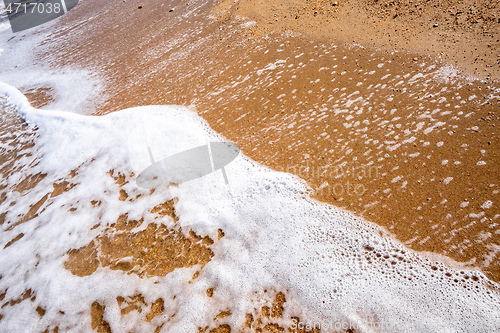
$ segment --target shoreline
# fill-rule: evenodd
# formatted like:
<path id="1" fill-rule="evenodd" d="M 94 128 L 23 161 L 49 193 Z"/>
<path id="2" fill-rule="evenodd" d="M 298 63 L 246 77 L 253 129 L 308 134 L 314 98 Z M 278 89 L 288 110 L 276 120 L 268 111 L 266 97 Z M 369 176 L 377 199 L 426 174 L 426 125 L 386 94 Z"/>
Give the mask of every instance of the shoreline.
<path id="1" fill-rule="evenodd" d="M 123 271 L 123 276 L 128 276 L 137 274 L 143 284 L 149 279 L 153 279 L 149 283 L 163 281 L 162 284 L 169 280 L 157 280 L 165 275 L 174 274 L 173 269 L 183 267 L 184 282 L 188 281 L 187 286 L 191 284 L 198 284 L 198 289 L 203 287 L 207 284 L 217 286 L 206 289 L 206 294 L 209 299 L 214 298 L 214 289 L 215 291 L 217 306 L 220 312 L 213 320 L 209 320 L 202 325 L 208 325 L 199 327 L 199 332 L 207 332 L 210 327 L 214 328 L 209 332 L 231 332 L 231 327 L 235 327 L 235 319 L 239 324 L 241 315 L 238 312 L 234 313 L 230 310 L 223 310 L 230 307 L 227 302 L 221 304 L 220 297 L 229 291 L 220 286 L 221 281 L 213 280 L 213 274 L 212 270 L 223 262 L 221 255 L 221 247 L 233 254 L 234 249 L 231 244 L 236 240 L 233 228 L 224 228 L 225 232 L 218 229 L 218 238 L 208 235 L 203 237 L 192 231 L 189 232 L 189 238 L 185 239 L 183 235 L 187 232 L 184 227 L 170 229 L 172 222 L 177 223 L 179 219 L 185 223 L 186 213 L 185 209 L 181 211 L 181 215 L 176 215 L 179 213 L 177 203 L 180 202 L 185 205 L 186 195 L 191 196 L 191 200 L 197 197 L 196 192 L 200 190 L 205 191 L 209 190 L 213 194 L 211 188 L 215 185 L 199 187 L 200 183 L 188 185 L 189 189 L 184 188 L 184 191 L 178 192 L 177 187 L 170 187 L 171 195 L 173 195 L 173 200 L 169 200 L 152 209 L 151 213 L 158 214 L 162 219 L 160 227 L 161 231 L 157 230 L 153 223 L 146 221 L 134 219 L 135 214 L 131 216 L 127 216 L 128 214 L 121 215 L 115 223 L 110 223 L 100 219 L 98 224 L 93 226 L 91 230 L 97 228 L 99 236 L 91 241 L 88 245 L 78 249 L 73 249 L 68 252 L 69 257 L 64 261 L 64 267 L 73 274 L 71 279 L 79 281 L 85 281 L 89 283 L 88 279 L 99 279 L 102 274 L 106 273 L 105 266 L 109 266 L 108 272 Z M 392 238 L 390 234 L 385 232 L 384 229 L 371 222 L 358 217 L 349 212 L 337 207 L 308 200 L 304 201 L 306 192 L 303 192 L 305 184 L 294 180 L 292 183 L 295 190 L 289 189 L 296 193 L 289 199 L 290 203 L 284 205 L 290 210 L 293 204 L 300 205 L 314 215 L 314 211 L 325 210 L 316 217 L 321 219 L 315 222 L 319 225 L 314 225 L 309 223 L 303 224 L 300 214 L 307 218 L 312 216 L 301 210 L 297 211 L 298 215 L 288 212 L 289 217 L 284 220 L 287 226 L 294 220 L 301 221 L 299 224 L 293 223 L 291 228 L 285 233 L 284 225 L 280 227 L 274 225 L 274 221 L 279 221 L 284 213 L 281 209 L 277 211 L 278 219 L 271 219 L 267 224 L 267 228 L 261 228 L 262 221 L 259 213 L 251 219 L 252 223 L 257 222 L 257 230 L 277 241 L 284 242 L 283 236 L 288 235 L 296 239 L 296 233 L 307 233 L 311 227 L 318 229 L 314 238 L 310 240 L 311 234 L 302 241 L 314 241 L 321 243 L 325 242 L 329 245 L 320 253 L 316 251 L 317 260 L 322 257 L 325 264 L 331 260 L 324 258 L 335 258 L 343 260 L 354 254 L 355 262 L 359 263 L 356 258 L 358 256 L 365 257 L 369 260 L 359 267 L 348 265 L 343 268 L 348 270 L 343 276 L 349 281 L 347 277 L 354 273 L 354 276 L 366 273 L 373 269 L 373 265 L 381 264 L 382 269 L 387 270 L 382 276 L 387 275 L 387 277 L 381 279 L 384 291 L 382 290 L 384 297 L 388 297 L 386 293 L 398 295 L 398 288 L 394 289 L 386 279 L 393 282 L 398 281 L 403 284 L 400 286 L 410 287 L 406 281 L 410 282 L 411 288 L 409 292 L 421 295 L 427 295 L 424 291 L 418 293 L 415 288 L 418 288 L 420 282 L 425 281 L 424 286 L 431 285 L 433 288 L 443 284 L 453 289 L 453 292 L 445 293 L 444 296 L 449 297 L 454 297 L 455 293 L 465 292 L 464 296 L 470 296 L 471 291 L 477 292 L 476 288 L 484 288 L 487 290 L 497 290 L 498 284 L 492 283 L 479 271 L 474 269 L 470 270 L 459 263 L 450 261 L 447 257 L 440 257 L 433 253 L 416 253 L 408 249 L 398 241 Z M 341 311 L 340 316 L 323 316 L 320 312 L 313 315 L 310 314 L 316 307 L 306 303 L 306 306 L 300 302 L 310 298 L 303 295 L 297 294 L 296 289 L 289 290 L 290 285 L 282 281 L 272 288 L 265 287 L 264 292 L 261 291 L 253 295 L 242 296 L 245 300 L 259 304 L 262 308 L 255 308 L 251 311 L 246 313 L 246 320 L 242 330 L 258 331 L 259 327 L 269 331 L 286 327 L 293 329 L 300 323 L 307 325 L 307 323 L 321 323 L 321 328 L 330 329 L 332 324 L 336 327 L 345 323 L 353 324 L 355 328 L 359 325 L 375 325 L 378 327 L 386 326 L 402 328 L 380 318 L 384 313 L 376 313 L 376 319 L 371 317 L 371 312 L 357 312 L 353 321 L 348 310 Z M 46 117 L 42 111 L 32 110 L 27 104 L 22 96 L 14 89 L 10 89 L 17 98 L 14 99 L 22 109 L 22 113 L 27 117 L 32 125 L 37 124 L 37 128 L 38 135 L 42 138 L 50 134 L 50 130 L 53 126 L 45 126 L 51 122 L 50 118 L 57 118 L 57 123 L 68 121 L 72 121 L 85 123 L 86 127 L 83 131 L 92 127 L 92 122 L 98 125 L 100 130 L 106 124 L 111 125 L 110 118 L 128 120 L 130 123 L 131 110 L 125 110 L 121 112 L 113 113 L 105 117 L 91 117 L 94 119 L 83 119 L 87 116 L 65 114 L 47 111 Z M 116 293 L 120 296 L 115 297 L 118 304 L 118 309 L 121 314 L 121 322 L 126 323 L 124 316 L 134 311 L 140 312 L 145 311 L 146 317 L 146 322 L 150 322 L 155 325 L 159 333 L 166 322 L 161 320 L 160 314 L 171 311 L 166 308 L 166 304 L 165 297 L 158 297 L 155 302 L 150 301 L 152 296 L 148 294 L 153 290 L 143 290 L 148 296 L 144 297 L 141 293 L 137 294 L 128 294 L 121 289 L 117 289 L 111 293 Z M 136 196 L 137 192 L 134 185 L 132 184 L 134 178 L 133 174 L 108 172 L 109 174 L 118 187 L 111 190 L 117 197 L 119 193 L 119 201 L 131 201 L 136 205 L 146 205 L 150 207 L 159 199 L 153 196 L 153 193 L 146 194 L 146 198 L 140 198 L 146 193 L 141 193 Z M 85 169 L 84 162 L 67 177 L 65 182 L 58 184 L 62 187 L 54 186 L 54 190 L 44 210 L 49 208 L 49 218 L 51 215 L 50 211 L 55 209 L 60 210 L 65 204 L 61 207 L 50 207 L 54 202 L 54 198 L 61 196 L 63 202 L 67 202 L 64 198 L 66 193 L 71 193 L 73 187 L 86 186 L 92 185 L 85 175 Z M 102 302 L 100 294 L 97 300 L 92 303 L 91 310 L 91 325 L 93 329 L 108 331 L 117 324 L 115 320 L 110 320 L 109 313 L 116 313 L 116 305 L 113 305 L 113 296 L 110 300 Z M 101 191 L 97 189 L 94 194 L 98 197 L 91 203 L 94 208 L 88 207 L 84 204 L 85 209 L 81 210 L 81 204 L 72 204 L 73 208 L 69 209 L 69 214 L 74 214 L 80 211 L 81 213 L 87 210 L 100 209 L 104 212 L 109 203 L 101 196 L 108 191 Z M 186 251 L 186 244 L 189 249 L 187 254 L 189 258 L 188 262 L 174 263 L 172 268 L 169 265 L 169 257 L 168 253 L 160 253 L 164 246 L 179 251 L 179 254 Z M 267 202 L 266 196 L 270 200 L 276 196 L 289 197 L 281 192 L 288 187 L 284 187 L 280 190 L 271 186 L 263 196 L 257 196 L 262 202 L 256 206 L 261 207 Z M 328 287 L 321 284 L 321 288 L 328 290 L 332 287 L 340 288 L 341 293 L 347 292 L 348 296 L 356 292 L 360 292 L 357 288 L 348 292 L 343 284 L 342 280 L 338 280 L 340 284 L 334 282 L 333 286 Z M 317 277 L 325 282 L 330 281 L 331 273 L 320 270 L 318 271 L 313 267 L 316 278 L 312 279 L 317 282 Z M 267 174 L 274 174 L 279 177 L 285 177 L 292 181 L 293 177 L 290 175 L 277 173 L 254 164 L 257 169 Z M 24 233 L 7 244 L 4 249 L 23 244 Z M 201 268 L 197 267 L 199 263 L 194 262 L 195 266 L 190 269 L 189 265 L 193 264 L 193 260 L 198 260 L 198 253 L 200 249 L 196 247 L 206 248 L 201 253 L 200 259 L 206 261 L 201 264 Z M 168 237 L 164 239 L 164 233 L 171 234 L 174 229 L 180 239 L 175 240 L 169 245 L 170 240 Z M 369 288 L 360 294 L 365 296 L 375 292 L 372 284 L 379 279 L 370 280 Z M 82 228 L 84 239 L 90 239 L 86 229 L 94 223 L 87 221 L 87 226 Z M 75 126 L 66 127 L 66 131 L 70 130 L 76 138 L 81 137 L 81 133 L 79 134 L 74 132 Z M 38 314 L 43 317 L 47 311 L 44 305 L 40 310 L 37 308 Z M 45 221 L 44 224 L 57 226 L 58 222 L 51 219 Z M 144 224 L 149 226 L 145 231 L 133 232 L 136 227 L 143 228 Z M 24 223 L 34 223 L 38 214 L 24 221 Z M 148 118 L 146 114 L 141 114 L 137 109 L 134 118 L 143 117 Z M 155 259 L 157 255 L 164 256 L 161 266 Z M 142 247 L 147 248 L 146 252 L 153 252 L 149 255 L 144 256 L 140 253 L 143 252 Z M 322 217 L 333 220 L 329 223 L 320 223 Z M 95 164 L 91 161 L 88 166 L 96 168 L 100 168 L 99 163 Z M 437 327 L 431 322 L 423 324 L 419 322 L 420 325 L 432 327 Z M 248 192 L 241 192 L 237 197 L 241 195 L 248 200 Z M 245 243 L 247 243 L 247 239 L 248 233 L 244 231 L 247 227 L 243 227 Z M 140 122 L 132 121 L 133 127 L 139 126 Z M 61 140 L 47 140 L 47 137 L 44 142 L 60 142 Z M 123 141 L 114 135 L 110 135 L 114 140 Z M 243 215 L 245 223 L 239 225 L 246 225 L 248 216 Z M 245 177 L 255 183 L 253 177 L 246 175 Z M 189 281 L 189 272 L 196 271 Z M 166 123 L 175 128 L 175 122 L 167 122 Z M 276 185 L 283 184 L 284 180 L 276 182 Z M 0 321 L 11 318 L 9 316 L 5 318 L 0 317 Z M 116 145 L 110 144 L 111 149 L 116 149 Z M 43 222 L 43 210 L 39 213 Z M 136 243 L 134 247 L 130 247 L 130 242 Z M 73 165 L 77 165 L 81 162 L 73 161 Z M 39 291 L 39 287 L 32 287 L 35 291 Z M 256 182 L 258 186 L 255 190 L 260 188 L 260 182 Z M 217 202 L 222 198 L 209 200 Z M 286 242 L 281 245 L 288 244 L 294 248 L 291 243 Z M 494 297 L 494 293 L 490 295 L 490 291 L 488 291 L 489 297 Z M 254 163 L 250 161 L 240 161 L 244 163 Z M 65 165 L 64 168 L 68 170 L 72 168 Z M 259 241 L 257 244 L 259 249 L 262 245 Z M 153 294 L 157 297 L 165 293 Z M 183 250 L 177 249 L 179 245 L 184 248 Z M 233 201 L 234 197 L 224 199 Z M 130 288 L 126 288 L 128 293 L 132 292 Z M 103 208 L 99 208 L 102 202 L 104 204 Z M 264 251 L 265 258 L 270 259 Z M 197 207 L 208 207 L 206 204 Z M 265 244 L 272 244 L 274 249 L 275 242 Z M 438 303 L 444 306 L 449 303 Z M 309 202 L 302 206 L 301 202 Z M 271 235 L 279 235 L 277 239 Z M 338 256 L 338 251 L 341 251 L 341 256 Z M 313 258 L 307 258 L 308 263 Z M 183 292 L 173 297 L 181 296 Z M 18 304 L 10 302 L 11 306 Z M 469 291 L 464 292 L 462 287 Z M 242 166 L 243 168 L 248 170 L 248 167 Z M 37 213 L 35 212 L 30 210 L 31 214 Z M 148 107 L 159 109 L 160 107 Z M 267 177 L 263 177 L 265 183 Z M 204 195 L 204 199 L 210 196 Z M 125 113 L 129 116 L 124 118 Z M 47 147 L 40 146 L 45 150 Z M 290 258 L 296 257 L 291 254 Z M 127 130 L 126 133 L 133 134 Z M 235 258 L 230 260 L 231 264 Z M 96 241 L 102 244 L 95 244 Z M 391 304 L 394 299 L 391 297 Z M 68 316 L 73 312 L 69 311 Z M 192 115 L 187 117 L 192 119 Z M 159 126 L 163 128 L 169 126 Z M 48 177 L 53 178 L 53 174 Z M 122 188 L 118 193 L 118 188 Z M 170 217 L 174 221 L 169 221 Z M 231 223 L 236 222 L 231 219 Z M 9 278 L 9 274 L 4 277 Z M 296 317 L 298 313 L 301 317 Z M 340 327 L 344 330 L 344 325 Z M 152 255 L 155 257 L 147 258 Z M 177 311 L 172 315 L 173 318 Z M 51 318 L 54 314 L 50 313 Z M 113 283 L 111 280 L 107 283 Z M 251 308 L 256 305 L 250 305 Z M 259 210 L 251 210 L 256 212 Z M 335 243 L 331 241 L 335 239 Z M 102 264 L 102 268 L 98 267 Z M 463 301 L 467 301 L 466 297 Z M 454 307 L 455 303 L 451 303 Z M 230 317 L 233 315 L 238 317 Z M 327 322 L 327 325 L 322 325 Z M 85 158 L 82 160 L 89 160 Z M 301 226 L 299 229 L 295 228 Z M 405 293 L 405 300 L 407 296 Z"/>
<path id="2" fill-rule="evenodd" d="M 152 2 L 144 4 L 134 0 L 101 4 L 87 0 L 57 21 L 52 32 L 42 31 L 33 48 L 34 64 L 61 76 L 55 79 L 40 78 L 26 79 L 18 89 L 40 110 L 32 115 L 44 124 L 29 134 L 45 143 L 18 154 L 48 164 L 52 153 L 62 154 L 47 165 L 59 165 L 59 172 L 26 176 L 11 192 L 19 192 L 19 201 L 2 196 L 25 215 L 0 215 L 5 253 L 11 254 L 29 277 L 39 274 L 38 262 L 34 267 L 17 253 L 44 227 L 67 240 L 67 245 L 42 237 L 36 240 L 56 249 L 57 256 L 44 263 L 59 265 L 64 276 L 79 288 L 81 281 L 95 289 L 80 305 L 77 301 L 65 319 L 44 302 L 45 287 L 20 280 L 7 286 L 13 274 L 0 275 L 0 296 L 3 302 L 0 325 L 16 320 L 16 302 L 42 302 L 36 318 L 52 320 L 48 328 L 82 317 L 91 328 L 106 332 L 120 324 L 137 325 L 160 332 L 191 316 L 203 315 L 196 323 L 199 332 L 281 330 L 291 323 L 324 320 L 378 322 L 379 314 L 389 319 L 414 318 L 414 330 L 429 332 L 447 326 L 444 316 L 472 303 L 473 316 L 449 322 L 471 328 L 481 324 L 498 326 L 493 307 L 483 307 L 498 298 L 500 239 L 498 199 L 500 191 L 499 115 L 500 90 L 496 79 L 476 80 L 428 54 L 405 52 L 349 40 L 365 31 L 361 25 L 336 41 L 323 36 L 335 28 L 366 16 L 342 17 L 333 25 L 324 24 L 325 15 L 345 15 L 349 1 L 324 9 L 322 1 L 307 1 L 297 16 L 281 24 L 275 17 L 295 13 L 297 1 L 268 4 L 262 1 L 216 2 Z M 204 143 L 207 135 L 236 142 L 248 158 L 236 162 L 238 172 L 227 175 L 238 184 L 227 196 L 218 173 L 211 183 L 188 183 L 142 193 L 134 184 L 136 173 L 131 156 L 149 162 L 144 145 L 148 140 L 154 151 L 171 155 Z M 92 114 L 100 117 L 64 116 L 53 122 L 42 114 L 62 99 L 74 108 L 65 111 Z M 425 306 L 394 306 L 400 297 L 403 304 L 439 306 L 440 317 Z M 30 37 L 14 37 L 5 54 L 12 55 L 12 46 Z M 83 97 L 68 90 L 84 86 Z M 78 72 L 83 80 L 64 81 Z M 437 301 L 426 295 L 443 294 Z"/>
<path id="3" fill-rule="evenodd" d="M 303 177 L 314 189 L 322 189 L 315 198 L 348 209 L 386 228 L 414 250 L 435 252 L 483 269 L 494 281 L 500 279 L 500 262 L 488 258 L 498 255 L 494 245 L 500 243 L 500 233 L 489 232 L 499 216 L 497 206 L 490 201 L 499 194 L 499 185 L 490 180 L 499 177 L 497 141 L 498 134 L 495 91 L 487 82 L 470 80 L 448 67 L 442 67 L 431 58 L 396 52 L 372 50 L 359 46 L 325 43 L 303 36 L 271 35 L 257 37 L 253 26 L 232 15 L 212 22 L 202 15 L 213 7 L 209 4 L 193 8 L 189 5 L 163 8 L 170 19 L 162 29 L 160 20 L 119 42 L 109 27 L 115 21 L 112 16 L 95 16 L 93 24 L 100 36 L 97 40 L 88 30 L 69 32 L 70 38 L 59 37 L 58 46 L 41 52 L 42 57 L 51 51 L 54 65 L 78 52 L 72 66 L 92 68 L 105 78 L 107 99 L 95 113 L 103 114 L 135 106 L 154 104 L 174 104 L 192 106 L 218 132 L 239 145 L 249 157 L 276 170 L 311 165 L 330 174 L 337 164 L 347 163 L 359 166 L 374 165 L 380 170 L 379 178 L 342 175 L 340 184 L 336 178 L 310 172 Z M 138 11 L 132 3 L 108 4 L 112 8 L 125 6 L 140 16 L 130 15 L 132 26 L 140 25 L 156 9 L 146 6 Z M 363 186 L 363 196 L 347 196 L 337 190 L 348 183 Z M 62 18 L 71 21 L 74 15 L 91 15 L 83 6 L 93 4 L 85 1 L 80 12 L 76 8 Z M 127 53 L 109 52 L 108 47 L 135 50 Z M 189 22 L 183 19 L 185 12 L 199 11 Z M 77 46 L 93 44 L 92 54 Z M 171 29 L 168 38 L 156 32 Z M 469 174 L 466 180 L 459 179 L 461 174 Z"/>

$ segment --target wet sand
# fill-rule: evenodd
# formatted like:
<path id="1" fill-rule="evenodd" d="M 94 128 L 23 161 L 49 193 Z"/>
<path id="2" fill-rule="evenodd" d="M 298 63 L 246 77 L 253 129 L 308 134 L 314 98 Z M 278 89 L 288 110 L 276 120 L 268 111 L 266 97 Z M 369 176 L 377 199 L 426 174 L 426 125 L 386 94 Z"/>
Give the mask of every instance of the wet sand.
<path id="1" fill-rule="evenodd" d="M 200 7 L 179 1 L 143 3 L 136 1 L 105 3 L 87 0 L 63 17 L 60 24 L 71 28 L 52 35 L 37 51 L 37 62 L 52 67 L 66 66 L 89 69 L 106 80 L 106 99 L 94 113 L 103 114 L 134 106 L 156 104 L 178 104 L 190 106 L 209 122 L 213 129 L 239 145 L 247 156 L 274 169 L 296 174 L 311 184 L 313 197 L 355 212 L 384 227 L 411 249 L 439 254 L 481 269 L 494 281 L 500 281 L 498 208 L 500 169 L 498 116 L 498 20 L 498 11 L 493 2 L 473 6 L 467 1 L 455 7 L 443 1 L 431 8 L 415 0 L 417 15 L 409 9 L 409 4 L 393 6 L 384 1 L 368 2 L 341 1 L 333 7 L 331 2 L 298 1 L 286 2 L 241 1 L 236 5 L 210 2 Z M 82 273 L 78 264 L 88 261 L 95 254 L 91 243 L 88 249 L 74 250 L 75 259 L 67 268 L 87 275 L 95 265 Z M 50 87 L 25 87 L 34 105 L 42 106 L 50 100 Z M 96 304 L 93 308 L 96 326 L 106 327 L 99 317 L 105 311 Z M 211 251 L 201 245 L 205 263 Z M 458 65 L 462 72 L 451 67 L 439 68 L 447 64 Z M 145 236 L 146 242 L 157 236 L 154 232 Z M 471 80 L 469 73 L 485 80 Z"/>
<path id="2" fill-rule="evenodd" d="M 250 18 L 258 23 L 252 32 L 260 37 L 271 32 L 280 33 L 291 30 L 316 38 L 343 43 L 356 43 L 365 47 L 416 53 L 430 56 L 459 67 L 467 73 L 484 80 L 496 80 L 500 79 L 498 49 L 500 45 L 499 40 L 500 6 L 497 1 L 488 0 L 476 1 L 468 0 L 464 1 L 436 0 L 429 1 L 417 0 L 392 1 L 388 0 L 345 0 L 341 1 L 301 0 L 267 2 L 260 0 L 245 0 L 235 3 L 225 0 L 214 10 L 222 17 L 242 16 Z"/>
<path id="3" fill-rule="evenodd" d="M 310 183 L 316 198 L 352 210 L 385 227 L 399 239 L 413 249 L 438 253 L 480 268 L 496 281 L 500 278 L 497 256 L 499 243 L 497 199 L 499 191 L 498 114 L 498 94 L 490 83 L 473 80 L 450 67 L 439 69 L 444 63 L 424 54 L 376 49 L 356 44 L 342 44 L 288 31 L 261 36 L 254 30 L 262 24 L 246 23 L 230 11 L 221 13 L 221 6 L 212 11 L 210 3 L 195 9 L 192 4 L 155 7 L 149 4 L 138 10 L 134 2 L 108 4 L 93 20 L 92 27 L 80 26 L 60 35 L 55 35 L 39 55 L 40 62 L 47 61 L 54 65 L 64 58 L 69 65 L 93 69 L 107 80 L 107 100 L 96 112 L 101 114 L 139 105 L 156 104 L 179 104 L 192 106 L 219 132 L 239 145 L 248 156 L 272 168 L 296 174 Z M 65 24 L 92 14 L 95 4 L 89 1 L 67 15 Z M 193 9 L 197 13 L 186 20 L 182 16 Z M 128 16 L 126 26 L 118 19 L 123 13 Z M 210 20 L 205 16 L 210 12 L 219 15 Z"/>

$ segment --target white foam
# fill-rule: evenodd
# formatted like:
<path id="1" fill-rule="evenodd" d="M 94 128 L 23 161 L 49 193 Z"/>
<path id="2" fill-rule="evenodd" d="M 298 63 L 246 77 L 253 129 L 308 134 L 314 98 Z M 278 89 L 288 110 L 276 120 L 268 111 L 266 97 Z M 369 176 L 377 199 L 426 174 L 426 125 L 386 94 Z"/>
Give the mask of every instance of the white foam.
<path id="1" fill-rule="evenodd" d="M 492 208 L 491 207 L 493 204 L 494 203 L 490 200 L 488 200 L 484 202 L 481 206 L 481 208 L 486 209 Z"/>
<path id="2" fill-rule="evenodd" d="M 3 303 L 17 298 L 24 290 L 31 289 L 37 299 L 1 308 L 0 329 L 5 332 L 43 330 L 49 324 L 57 322 L 61 330 L 71 332 L 90 331 L 90 306 L 96 300 L 106 306 L 105 318 L 114 332 L 128 331 L 149 332 L 175 312 L 175 319 L 165 323 L 161 330 L 168 332 L 188 332 L 204 326 L 219 313 L 216 304 L 225 304 L 233 313 L 227 321 L 236 330 L 243 325 L 245 313 L 256 306 L 250 302 L 255 292 L 273 288 L 287 291 L 287 304 L 301 303 L 301 307 L 289 306 L 285 314 L 301 313 L 304 321 L 325 320 L 379 321 L 391 332 L 428 332 L 445 331 L 496 332 L 500 327 L 498 285 L 488 281 L 481 272 L 448 268 L 434 259 L 413 253 L 383 233 L 380 228 L 340 209 L 310 199 L 307 194 L 311 189 L 301 180 L 289 174 L 272 171 L 242 156 L 226 166 L 229 188 L 224 182 L 221 174 L 217 172 L 170 189 L 158 189 L 152 196 L 144 195 L 131 202 L 118 200 L 122 188 L 132 197 L 146 192 L 131 182 L 119 187 L 107 173 L 111 169 L 127 174 L 133 171 L 136 175 L 150 163 L 146 146 L 151 147 L 157 159 L 222 138 L 194 113 L 178 106 L 150 106 L 125 110 L 101 117 L 84 116 L 62 112 L 34 110 L 17 90 L 0 83 L 0 91 L 19 111 L 29 124 L 37 126 L 35 147 L 31 151 L 38 164 L 22 168 L 19 176 L 23 178 L 30 174 L 47 173 L 47 177 L 24 196 L 15 191 L 0 204 L 0 211 L 8 211 L 0 236 L 1 247 L 22 231 L 25 236 L 2 251 L 0 291 L 8 289 Z M 190 229 L 216 239 L 217 229 L 222 228 L 227 236 L 212 246 L 214 256 L 192 283 L 187 283 L 198 267 L 176 269 L 165 277 L 142 278 L 101 267 L 89 277 L 76 277 L 62 267 L 68 250 L 86 245 L 122 214 L 127 213 L 130 219 L 145 217 L 145 224 L 154 222 L 145 212 L 174 196 L 179 199 L 176 208 L 184 233 Z M 143 315 L 132 311 L 121 321 L 116 296 L 142 294 L 149 303 L 161 296 L 167 301 L 165 313 L 148 324 Z M 11 230 L 8 229 L 36 199 L 53 190 L 53 182 L 64 179 L 70 171 L 79 167 L 78 174 L 70 180 L 79 185 L 56 197 L 47 199 L 37 216 Z M 17 184 L 14 177 L 1 179 L 1 185 L 12 188 Z M 206 288 L 216 286 L 218 291 L 212 299 L 205 296 Z M 41 304 L 48 312 L 41 318 L 34 310 Z M 94 209 L 88 205 L 89 200 L 99 200 L 103 203 Z M 172 221 L 166 217 L 161 222 L 172 226 Z M 77 207 L 77 211 L 69 212 L 69 206 Z M 91 230 L 98 220 L 102 225 Z"/>
<path id="3" fill-rule="evenodd" d="M 453 179 L 453 177 L 447 177 L 443 180 L 444 184 L 449 184 Z"/>
<path id="4" fill-rule="evenodd" d="M 41 88 L 50 88 L 53 99 L 44 109 L 62 110 L 80 113 L 88 113 L 93 111 L 95 106 L 102 100 L 102 85 L 99 79 L 82 69 L 72 68 L 66 64 L 62 70 L 63 63 L 55 64 L 49 54 L 34 61 L 33 51 L 37 50 L 42 55 L 44 50 L 48 53 L 50 49 L 47 42 L 51 37 L 54 26 L 59 19 L 55 19 L 36 28 L 30 29 L 13 34 L 7 21 L 0 24 L 0 58 L 2 62 L 0 69 L 0 81 L 18 88 L 23 91 Z M 70 27 L 61 27 L 65 29 Z"/>

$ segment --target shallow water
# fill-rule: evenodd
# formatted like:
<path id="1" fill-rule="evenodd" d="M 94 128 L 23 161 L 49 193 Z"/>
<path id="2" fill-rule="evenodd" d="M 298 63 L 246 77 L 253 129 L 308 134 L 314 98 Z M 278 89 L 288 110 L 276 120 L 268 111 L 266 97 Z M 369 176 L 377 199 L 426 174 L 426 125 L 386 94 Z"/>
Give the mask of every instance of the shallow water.
<path id="1" fill-rule="evenodd" d="M 176 104 L 189 106 L 203 116 L 214 129 L 239 145 L 248 156 L 276 170 L 294 173 L 309 182 L 314 189 L 316 198 L 351 210 L 385 227 L 414 250 L 436 252 L 484 270 L 490 278 L 498 281 L 500 265 L 497 259 L 499 242 L 498 219 L 499 173 L 498 124 L 499 91 L 496 87 L 463 75 L 455 68 L 418 55 L 367 49 L 360 45 L 339 45 L 295 35 L 255 37 L 248 21 L 223 18 L 209 21 L 210 3 L 200 2 L 166 5 L 157 10 L 146 6 L 139 13 L 133 4 L 109 4 L 105 15 L 95 12 L 91 2 L 64 17 L 63 27 L 50 33 L 34 54 L 39 63 L 58 68 L 64 62 L 98 75 L 103 80 L 99 87 L 106 96 L 96 106 L 64 109 L 102 114 L 136 106 L 155 104 Z M 120 19 L 120 13 L 126 13 L 128 20 L 126 25 Z M 94 84 L 83 90 L 89 95 Z M 130 28 L 142 25 L 140 30 Z"/>
<path id="2" fill-rule="evenodd" d="M 295 316 L 306 322 L 343 323 L 351 321 L 381 326 L 374 331 L 496 331 L 499 327 L 498 286 L 477 269 L 498 280 L 498 168 L 497 129 L 498 89 L 459 74 L 456 70 L 423 58 L 413 62 L 413 56 L 310 40 L 302 36 L 274 36 L 250 39 L 245 22 L 210 22 L 206 17 L 209 4 L 193 2 L 172 12 L 164 7 L 152 23 L 147 8 L 137 15 L 134 3 L 108 3 L 104 11 L 95 11 L 95 2 L 89 0 L 44 29 L 13 38 L 3 31 L 5 66 L 0 73 L 0 80 L 21 89 L 41 111 L 31 109 L 17 90 L 2 86 L 12 106 L 2 109 L 1 253 L 0 324 L 6 331 L 54 329 L 85 331 L 101 326 L 119 330 L 184 332 L 227 325 L 238 331 L 252 314 L 251 330 L 274 324 L 289 328 Z M 211 141 L 230 139 L 241 146 L 245 155 L 227 167 L 229 188 L 220 172 L 187 183 L 155 190 L 153 194 L 135 185 L 135 178 L 150 162 L 147 146 L 158 160 Z M 265 306 L 273 307 L 280 292 L 287 296 L 283 314 L 277 317 L 263 315 Z M 406 247 L 444 254 L 469 264 L 463 265 L 433 254 L 416 254 Z M 150 107 L 118 111 L 134 105 L 181 104 L 191 108 Z M 82 117 L 72 113 L 110 114 L 104 117 Z M 363 215 L 368 221 L 341 210 L 339 205 Z M 312 200 L 311 196 L 336 205 L 332 206 Z M 338 327 L 325 325 L 323 331 L 334 331 Z M 160 20 L 162 15 L 171 15 L 172 20 Z M 371 222 L 385 226 L 391 235 Z M 395 234 L 406 246 L 392 239 Z M 126 13 L 128 20 L 119 20 Z"/>
<path id="3" fill-rule="evenodd" d="M 226 166 L 229 186 L 219 172 L 178 185 L 166 184 L 151 191 L 137 185 L 134 176 L 150 164 L 147 147 L 160 159 L 209 142 L 225 140 L 193 112 L 182 107 L 152 106 L 126 110 L 99 117 L 83 116 L 70 113 L 31 109 L 17 90 L 2 85 L 3 90 L 29 124 L 29 128 L 15 117 L 15 125 L 25 128 L 2 142 L 16 142 L 36 131 L 30 156 L 16 152 L 18 169 L 2 177 L 4 219 L 0 240 L 2 245 L 0 288 L 3 300 L 0 323 L 5 331 L 59 329 L 79 332 L 102 324 L 114 331 L 128 330 L 147 331 L 158 327 L 169 332 L 195 331 L 198 327 L 226 324 L 236 328 L 244 326 L 246 316 L 262 305 L 267 291 L 286 295 L 287 303 L 281 317 L 264 320 L 287 328 L 293 325 L 292 317 L 299 316 L 306 321 L 323 322 L 324 331 L 335 330 L 328 323 L 354 322 L 367 327 L 376 323 L 384 331 L 428 331 L 456 329 L 494 331 L 499 327 L 498 286 L 479 272 L 413 253 L 376 226 L 349 213 L 309 198 L 307 184 L 292 175 L 270 170 L 242 156 Z M 143 301 L 129 311 L 124 311 L 124 300 L 131 302 L 138 297 Z M 231 313 L 222 320 L 211 321 L 224 311 Z M 215 288 L 214 297 L 205 296 L 210 288 Z"/>

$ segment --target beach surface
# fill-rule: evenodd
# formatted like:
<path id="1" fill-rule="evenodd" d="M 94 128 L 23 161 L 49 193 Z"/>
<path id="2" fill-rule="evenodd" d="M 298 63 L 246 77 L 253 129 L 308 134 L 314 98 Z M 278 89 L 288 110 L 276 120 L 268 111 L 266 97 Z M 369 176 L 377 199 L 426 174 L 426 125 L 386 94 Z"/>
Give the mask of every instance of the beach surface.
<path id="1" fill-rule="evenodd" d="M 33 319 L 33 330 L 108 331 L 313 332 L 315 327 L 299 328 L 297 323 L 321 323 L 321 331 L 392 332 L 455 330 L 495 331 L 500 328 L 499 295 L 500 268 L 499 153 L 499 7 L 495 1 L 274 1 L 109 1 L 84 0 L 64 16 L 39 28 L 16 34 L 3 30 L 1 56 L 6 65 L 0 72 L 2 87 L 1 223 L 2 254 L 0 280 L 0 326 L 11 332 L 22 326 L 20 313 Z M 149 148 L 157 160 L 212 141 L 236 142 L 243 154 L 226 168 L 229 188 L 218 171 L 203 178 L 150 191 L 138 188 L 135 179 L 150 162 Z M 78 291 L 81 284 L 90 292 Z M 358 323 L 354 329 L 343 324 Z"/>

